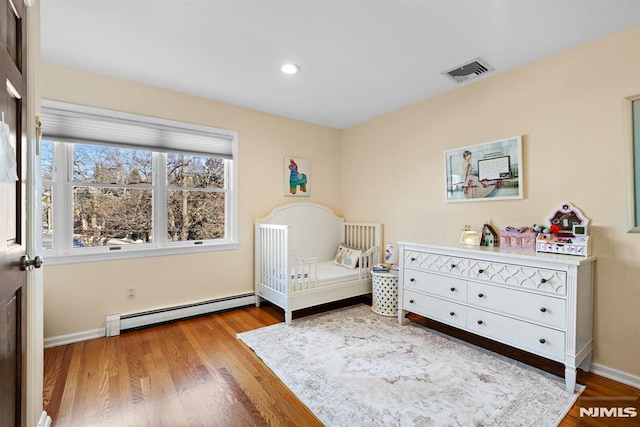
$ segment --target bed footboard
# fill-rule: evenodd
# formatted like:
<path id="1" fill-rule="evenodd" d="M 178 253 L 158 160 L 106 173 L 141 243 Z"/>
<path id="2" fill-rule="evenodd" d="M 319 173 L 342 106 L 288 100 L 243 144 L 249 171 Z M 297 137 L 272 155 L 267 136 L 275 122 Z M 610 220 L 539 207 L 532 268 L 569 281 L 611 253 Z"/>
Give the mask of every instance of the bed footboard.
<path id="1" fill-rule="evenodd" d="M 289 255 L 289 249 L 290 227 L 286 225 L 257 224 L 256 229 L 255 278 L 256 290 L 261 286 L 271 291 L 287 296 L 297 291 L 313 288 L 317 283 L 317 258 L 311 258 L 298 255 Z"/>
<path id="2" fill-rule="evenodd" d="M 264 286 L 278 293 L 285 293 L 286 287 L 286 273 L 289 268 L 288 252 L 289 232 L 289 226 L 285 225 L 257 224 L 255 229 L 256 234 L 254 279 L 257 290 L 259 285 Z"/>
<path id="3" fill-rule="evenodd" d="M 364 279 L 371 278 L 371 271 L 374 264 L 378 263 L 380 255 L 380 248 L 376 246 L 366 251 L 361 254 L 358 265 L 359 273 L 359 278 Z"/>
<path id="4" fill-rule="evenodd" d="M 317 258 L 309 258 L 299 255 L 291 255 L 291 286 L 288 287 L 289 293 L 309 289 L 315 287 L 318 282 L 317 269 Z"/>

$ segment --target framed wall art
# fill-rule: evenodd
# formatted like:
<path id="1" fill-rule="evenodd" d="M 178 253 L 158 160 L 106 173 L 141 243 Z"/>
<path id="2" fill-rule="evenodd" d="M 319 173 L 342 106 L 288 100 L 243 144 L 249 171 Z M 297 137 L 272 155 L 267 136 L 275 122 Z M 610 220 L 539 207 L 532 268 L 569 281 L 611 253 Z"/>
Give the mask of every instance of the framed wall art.
<path id="1" fill-rule="evenodd" d="M 514 136 L 508 138 L 451 150 L 445 152 L 446 194 L 446 202 L 481 201 L 512 199 L 523 199 L 522 164 L 522 136 Z"/>
<path id="2" fill-rule="evenodd" d="M 307 159 L 290 156 L 286 156 L 284 159 L 284 186 L 283 191 L 285 196 L 304 197 L 310 196 L 310 161 Z"/>

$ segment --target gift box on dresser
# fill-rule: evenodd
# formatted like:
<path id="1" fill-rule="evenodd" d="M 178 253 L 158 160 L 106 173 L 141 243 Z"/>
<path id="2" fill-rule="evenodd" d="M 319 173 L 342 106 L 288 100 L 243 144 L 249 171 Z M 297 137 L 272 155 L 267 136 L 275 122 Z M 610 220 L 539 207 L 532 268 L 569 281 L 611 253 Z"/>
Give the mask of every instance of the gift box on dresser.
<path id="1" fill-rule="evenodd" d="M 500 231 L 500 248 L 509 248 L 530 250 L 534 250 L 536 246 L 536 241 L 537 233 L 528 227 L 515 228 L 510 226 Z"/>

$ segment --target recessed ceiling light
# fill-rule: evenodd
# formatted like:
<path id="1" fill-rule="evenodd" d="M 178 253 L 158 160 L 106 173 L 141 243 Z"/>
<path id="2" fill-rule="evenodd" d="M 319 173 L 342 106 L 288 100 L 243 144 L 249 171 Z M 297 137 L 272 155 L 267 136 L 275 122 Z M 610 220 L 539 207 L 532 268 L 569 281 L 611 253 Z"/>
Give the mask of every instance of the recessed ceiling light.
<path id="1" fill-rule="evenodd" d="M 301 71 L 300 67 L 299 66 L 295 64 L 288 63 L 283 65 L 282 64 L 281 70 L 283 73 L 288 74 L 295 74 Z"/>

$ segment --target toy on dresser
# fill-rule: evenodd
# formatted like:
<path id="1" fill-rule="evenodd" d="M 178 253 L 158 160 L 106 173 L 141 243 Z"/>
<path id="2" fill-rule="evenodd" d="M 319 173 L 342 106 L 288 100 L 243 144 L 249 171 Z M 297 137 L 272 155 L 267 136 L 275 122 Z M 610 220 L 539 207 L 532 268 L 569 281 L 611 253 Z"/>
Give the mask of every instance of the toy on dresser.
<path id="1" fill-rule="evenodd" d="M 482 232 L 481 245 L 484 246 L 493 247 L 498 246 L 498 234 L 490 224 L 486 223 L 483 225 Z"/>
<path id="2" fill-rule="evenodd" d="M 588 257 L 591 253 L 588 232 L 588 226 L 589 220 L 583 215 L 581 211 L 570 203 L 566 202 L 553 211 L 549 219 L 549 226 L 545 227 L 534 225 L 534 230 L 538 231 L 536 242 L 536 252 L 543 252 L 574 255 Z"/>

